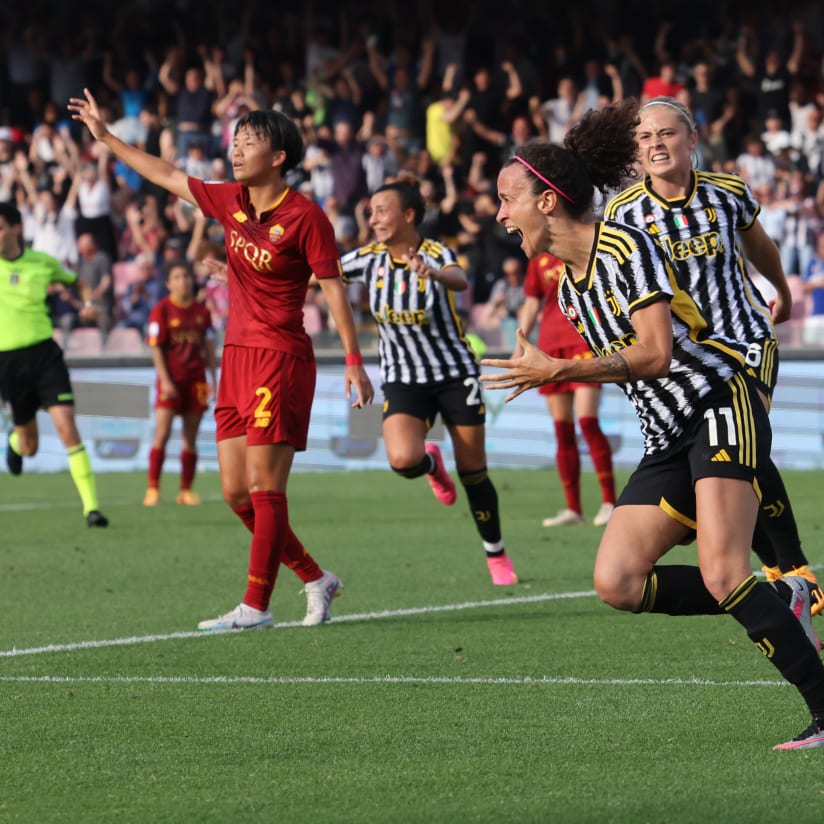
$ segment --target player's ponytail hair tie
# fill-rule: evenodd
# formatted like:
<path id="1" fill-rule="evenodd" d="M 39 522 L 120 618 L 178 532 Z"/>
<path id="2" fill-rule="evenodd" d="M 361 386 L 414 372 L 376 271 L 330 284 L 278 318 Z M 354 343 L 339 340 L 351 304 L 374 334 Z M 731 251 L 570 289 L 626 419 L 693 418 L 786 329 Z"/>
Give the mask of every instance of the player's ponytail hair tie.
<path id="1" fill-rule="evenodd" d="M 567 194 L 561 189 L 538 171 L 529 163 L 521 157 L 515 154 L 513 158 L 520 163 L 554 191 L 573 205 L 577 205 L 574 199 Z"/>

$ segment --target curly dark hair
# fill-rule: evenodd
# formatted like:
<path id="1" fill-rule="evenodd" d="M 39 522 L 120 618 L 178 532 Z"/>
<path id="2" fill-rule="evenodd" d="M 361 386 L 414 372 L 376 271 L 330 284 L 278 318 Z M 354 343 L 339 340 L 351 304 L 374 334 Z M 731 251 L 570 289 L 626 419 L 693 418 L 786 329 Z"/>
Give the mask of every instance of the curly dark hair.
<path id="1" fill-rule="evenodd" d="M 276 110 L 255 110 L 247 113 L 238 119 L 235 129 L 235 136 L 239 133 L 241 129 L 248 128 L 259 137 L 267 139 L 274 152 L 282 150 L 287 154 L 281 169 L 282 175 L 299 165 L 303 157 L 304 151 L 304 144 L 299 129 L 292 118 Z"/>
<path id="2" fill-rule="evenodd" d="M 628 178 L 634 178 L 638 175 L 634 165 L 637 155 L 635 132 L 639 122 L 637 100 L 629 99 L 606 106 L 603 110 L 589 110 L 567 134 L 562 145 L 550 143 L 542 140 L 532 140 L 520 147 L 506 165 L 511 165 L 519 157 L 545 180 L 533 174 L 533 191 L 537 194 L 546 188 L 545 181 L 551 181 L 552 186 L 561 196 L 560 201 L 572 216 L 582 215 L 591 208 L 595 189 L 604 192 L 608 189 L 620 187 Z"/>

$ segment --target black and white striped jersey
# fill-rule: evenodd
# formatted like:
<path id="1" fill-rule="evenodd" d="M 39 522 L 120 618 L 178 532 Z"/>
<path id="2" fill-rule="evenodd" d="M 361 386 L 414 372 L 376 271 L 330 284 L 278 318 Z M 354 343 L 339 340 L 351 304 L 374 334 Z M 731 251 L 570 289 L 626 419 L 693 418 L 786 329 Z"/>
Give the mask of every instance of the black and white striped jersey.
<path id="1" fill-rule="evenodd" d="M 668 200 L 655 193 L 647 179 L 628 188 L 610 201 L 605 212 L 606 218 L 642 229 L 659 243 L 673 263 L 679 286 L 690 294 L 710 324 L 713 332 L 737 343 L 739 350 L 746 355 L 749 344 L 776 338 L 770 311 L 764 299 L 749 277 L 745 261 L 736 241 L 736 231 L 745 231 L 755 223 L 761 208 L 746 182 L 736 175 L 693 171 L 690 191 L 684 199 Z"/>
<path id="2" fill-rule="evenodd" d="M 466 338 L 456 306 L 454 293 L 441 284 L 425 278 L 418 278 L 402 260 L 393 259 L 386 245 L 381 243 L 372 243 L 343 255 L 342 262 L 344 282 L 363 282 L 368 290 L 369 306 L 378 325 L 381 378 L 384 383 L 395 382 L 424 385 L 453 379 L 479 375 L 479 366 Z M 430 268 L 441 269 L 458 265 L 454 252 L 442 243 L 429 239 L 422 239 L 416 251 Z"/>
<path id="3" fill-rule="evenodd" d="M 628 347 L 637 341 L 631 318 L 635 311 L 660 300 L 669 300 L 673 325 L 673 351 L 669 375 L 665 378 L 619 384 L 633 405 L 639 418 L 647 455 L 656 453 L 671 447 L 688 428 L 701 398 L 741 370 L 742 356 L 727 341 L 707 335 L 706 323 L 698 308 L 686 292 L 678 288 L 671 266 L 659 247 L 642 231 L 610 220 L 596 224 L 596 242 L 587 272 L 575 273 L 565 267 L 559 283 L 558 301 L 561 310 L 576 327 L 596 356 L 607 356 Z"/>

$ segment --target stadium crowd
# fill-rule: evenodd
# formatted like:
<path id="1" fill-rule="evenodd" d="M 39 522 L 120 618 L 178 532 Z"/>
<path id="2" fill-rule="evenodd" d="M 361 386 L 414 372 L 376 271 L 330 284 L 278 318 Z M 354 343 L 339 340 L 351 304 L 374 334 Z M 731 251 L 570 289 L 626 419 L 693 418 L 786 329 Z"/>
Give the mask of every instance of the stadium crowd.
<path id="1" fill-rule="evenodd" d="M 54 324 L 68 344 L 90 328 L 101 350 L 141 345 L 151 307 L 165 294 L 165 272 L 183 258 L 194 264 L 200 292 L 219 331 L 227 313 L 226 286 L 209 278 L 203 257 L 224 257 L 221 226 L 114 161 L 66 111 L 66 103 L 86 86 L 96 96 L 107 124 L 120 138 L 174 163 L 195 177 L 232 180 L 231 147 L 234 124 L 247 111 L 275 107 L 298 123 L 307 149 L 301 166 L 289 173 L 288 183 L 320 204 L 332 222 L 342 254 L 369 241 L 368 196 L 403 170 L 418 175 L 427 210 L 420 234 L 443 239 L 456 249 L 472 284 L 462 308 L 471 326 L 488 344 L 509 347 L 522 289 L 525 260 L 517 242 L 497 222 L 496 175 L 513 148 L 538 135 L 558 142 L 585 111 L 628 97 L 674 96 L 690 106 L 700 133 L 697 162 L 701 168 L 739 173 L 761 200 L 761 222 L 779 246 L 784 268 L 797 294 L 793 342 L 824 343 L 824 12 L 817 3 L 715 4 L 703 1 L 653 12 L 646 3 L 535 4 L 511 0 L 506 16 L 493 3 L 456 0 L 447 4 L 316 0 L 290 10 L 249 2 L 203 4 L 138 0 L 127 4 L 35 2 L 0 11 L 0 201 L 14 201 L 24 215 L 24 240 L 79 273 L 78 290 L 60 287 L 51 296 Z M 319 290 L 307 294 L 306 328 L 320 336 L 331 322 Z M 348 292 L 358 319 L 369 314 L 356 284 Z"/>

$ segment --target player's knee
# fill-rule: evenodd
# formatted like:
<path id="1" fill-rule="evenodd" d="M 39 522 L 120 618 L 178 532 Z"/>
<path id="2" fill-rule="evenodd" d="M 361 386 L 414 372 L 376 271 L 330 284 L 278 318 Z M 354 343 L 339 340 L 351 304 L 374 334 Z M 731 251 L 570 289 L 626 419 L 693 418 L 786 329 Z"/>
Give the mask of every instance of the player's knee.
<path id="1" fill-rule="evenodd" d="M 596 565 L 593 578 L 596 592 L 602 602 L 615 609 L 625 611 L 636 611 L 640 608 L 639 595 L 640 589 L 632 585 L 628 578 L 600 568 Z"/>
<path id="2" fill-rule="evenodd" d="M 222 487 L 222 494 L 225 501 L 233 510 L 243 509 L 251 505 L 251 499 L 247 488 L 241 488 L 224 484 Z"/>

